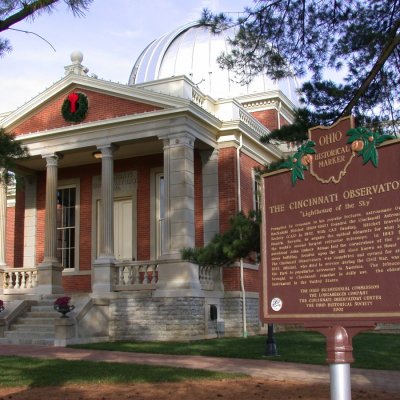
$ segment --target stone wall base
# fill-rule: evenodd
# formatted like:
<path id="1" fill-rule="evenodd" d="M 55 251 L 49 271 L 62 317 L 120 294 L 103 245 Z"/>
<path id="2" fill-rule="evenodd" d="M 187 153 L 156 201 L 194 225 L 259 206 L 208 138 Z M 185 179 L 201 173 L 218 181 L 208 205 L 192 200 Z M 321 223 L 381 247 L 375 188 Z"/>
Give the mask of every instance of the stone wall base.
<path id="1" fill-rule="evenodd" d="M 134 297 L 123 294 L 110 299 L 110 340 L 161 340 L 165 341 L 172 340 L 193 340 L 226 336 L 243 336 L 242 308 L 242 299 L 236 296 L 222 297 L 215 296 L 205 297 L 152 297 L 151 295 Z M 260 323 L 258 317 L 258 297 L 246 299 L 247 319 L 247 332 L 251 335 L 260 333 Z"/>

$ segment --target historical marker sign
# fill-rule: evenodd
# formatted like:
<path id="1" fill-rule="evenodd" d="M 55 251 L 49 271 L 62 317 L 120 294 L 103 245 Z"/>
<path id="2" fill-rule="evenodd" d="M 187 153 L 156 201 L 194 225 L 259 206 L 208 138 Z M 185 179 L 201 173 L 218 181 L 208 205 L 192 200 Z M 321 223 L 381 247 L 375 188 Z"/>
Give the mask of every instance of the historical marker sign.
<path id="1" fill-rule="evenodd" d="M 380 139 L 365 133 L 359 139 L 346 135 L 351 125 L 351 120 L 343 120 L 329 129 L 324 128 L 312 129 L 309 136 L 316 144 L 310 171 L 304 172 L 304 180 L 293 181 L 290 170 L 279 171 L 263 176 L 263 194 L 264 198 L 262 244 L 263 297 L 262 304 L 262 316 L 265 322 L 293 322 L 338 321 L 343 324 L 365 321 L 400 321 L 400 140 L 387 140 L 382 144 Z"/>

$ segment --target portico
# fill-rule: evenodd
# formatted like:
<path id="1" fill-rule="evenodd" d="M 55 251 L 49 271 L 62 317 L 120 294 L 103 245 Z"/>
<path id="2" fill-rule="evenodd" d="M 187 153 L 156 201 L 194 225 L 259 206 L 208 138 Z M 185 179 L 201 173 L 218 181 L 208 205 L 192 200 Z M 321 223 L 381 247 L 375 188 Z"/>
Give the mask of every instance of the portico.
<path id="1" fill-rule="evenodd" d="M 65 294 L 72 297 L 74 328 L 68 328 L 69 343 L 90 340 L 203 338 L 218 335 L 216 319 L 228 334 L 240 334 L 244 303 L 247 309 L 247 330 L 255 333 L 259 330 L 258 307 L 258 264 L 250 260 L 244 266 L 242 277 L 236 264 L 220 268 L 196 265 L 181 259 L 181 248 L 203 246 L 228 227 L 230 218 L 241 209 L 246 212 L 255 207 L 257 195 L 256 168 L 280 158 L 283 154 L 276 146 L 262 144 L 258 139 L 269 130 L 250 113 L 255 106 L 257 115 L 264 112 L 281 122 L 290 115 L 293 103 L 275 87 L 270 92 L 256 95 L 246 94 L 240 101 L 232 97 L 216 99 L 201 90 L 185 74 L 134 83 L 132 75 L 129 86 L 88 76 L 80 52 L 74 52 L 64 77 L 42 93 L 0 121 L 1 125 L 28 149 L 29 158 L 18 160 L 16 170 L 23 181 L 18 187 L 15 203 L 7 205 L 6 189 L 0 190 L 0 293 L 11 315 L 5 317 L 8 324 L 34 302 L 46 303 L 50 310 L 55 297 Z M 141 76 L 142 64 L 133 69 Z"/>

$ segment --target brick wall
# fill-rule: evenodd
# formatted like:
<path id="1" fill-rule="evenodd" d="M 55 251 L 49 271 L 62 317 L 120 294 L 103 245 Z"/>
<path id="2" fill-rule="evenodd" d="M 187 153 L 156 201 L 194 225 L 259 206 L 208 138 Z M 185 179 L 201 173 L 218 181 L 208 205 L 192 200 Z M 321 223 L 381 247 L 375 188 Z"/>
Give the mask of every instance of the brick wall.
<path id="1" fill-rule="evenodd" d="M 16 199 L 15 206 L 11 207 L 7 207 L 6 226 L 6 264 L 11 267 L 23 267 L 24 245 L 24 227 L 25 193 L 21 187 L 16 190 Z"/>
<path id="2" fill-rule="evenodd" d="M 276 109 L 269 109 L 271 110 L 266 110 L 251 112 L 252 116 L 254 116 L 260 123 L 266 127 L 271 131 L 278 128 L 278 113 Z"/>
<path id="3" fill-rule="evenodd" d="M 15 206 L 11 207 L 7 207 L 6 224 L 6 260 L 5 260 L 7 265 L 12 267 L 15 265 L 14 260 L 14 250 L 15 228 Z"/>
<path id="4" fill-rule="evenodd" d="M 280 118 L 280 122 L 281 126 L 289 125 L 289 121 L 281 115 Z"/>
<path id="5" fill-rule="evenodd" d="M 240 278 L 240 267 L 223 267 L 223 279 L 224 287 L 225 291 L 241 291 Z M 260 285 L 260 276 L 258 270 L 244 268 L 244 285 L 246 291 L 254 292 L 258 292 Z"/>
<path id="6" fill-rule="evenodd" d="M 65 293 L 86 293 L 91 291 L 91 275 L 82 275 L 78 276 L 68 275 L 70 276 L 64 275 L 62 280 L 63 286 Z"/>
<path id="7" fill-rule="evenodd" d="M 223 220 L 220 224 L 222 230 L 229 228 L 229 218 L 237 213 L 236 207 L 237 203 L 236 181 L 236 149 L 230 148 L 228 149 L 223 149 L 223 156 L 219 163 L 219 171 L 220 185 L 220 197 L 223 196 L 223 199 L 220 198 L 220 212 L 223 216 Z M 254 188 L 253 169 L 262 165 L 242 152 L 240 157 L 241 177 L 241 193 L 242 211 L 247 213 L 254 208 Z M 230 267 L 228 268 L 223 268 L 223 282 L 225 291 L 240 291 L 240 271 L 239 267 Z M 259 288 L 259 274 L 257 270 L 245 269 L 244 274 L 245 290 L 250 291 L 257 292 Z M 220 171 L 221 167 L 225 170 Z"/>
<path id="8" fill-rule="evenodd" d="M 202 163 L 200 154 L 197 150 L 194 153 L 194 188 L 195 224 L 195 247 L 202 247 L 204 244 L 204 235 L 203 212 L 203 198 L 202 175 Z"/>
<path id="9" fill-rule="evenodd" d="M 14 235 L 15 233 L 14 250 L 14 267 L 23 267 L 24 235 L 24 230 L 25 208 L 25 192 L 22 190 L 16 190 L 16 197 L 15 220 L 15 228 Z"/>
<path id="10" fill-rule="evenodd" d="M 39 109 L 35 111 L 24 121 L 11 129 L 17 135 L 41 131 L 69 126 L 73 124 L 64 120 L 61 111 L 62 105 L 68 94 L 74 91 L 84 93 L 88 99 L 88 112 L 86 118 L 82 122 L 86 123 L 106 119 L 158 110 L 160 107 L 122 98 L 111 96 L 77 87 L 69 92 L 58 96 L 50 101 Z"/>
<path id="11" fill-rule="evenodd" d="M 236 158 L 236 149 L 232 147 L 233 148 L 228 148 L 220 149 L 218 159 L 218 171 L 219 193 L 219 207 L 220 215 L 219 213 L 220 232 L 226 231 L 229 227 L 229 219 L 236 214 L 238 209 L 237 204 L 237 181 Z"/>

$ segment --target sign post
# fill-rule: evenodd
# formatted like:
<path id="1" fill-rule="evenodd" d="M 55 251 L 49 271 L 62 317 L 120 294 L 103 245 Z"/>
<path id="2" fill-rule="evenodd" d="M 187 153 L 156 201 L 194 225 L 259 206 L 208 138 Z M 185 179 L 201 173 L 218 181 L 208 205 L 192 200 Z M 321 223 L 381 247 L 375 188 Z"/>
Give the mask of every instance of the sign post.
<path id="1" fill-rule="evenodd" d="M 264 175 L 262 184 L 263 204 L 262 247 L 262 319 L 267 323 L 302 323 L 305 327 L 323 333 L 327 339 L 327 361 L 330 365 L 332 400 L 351 400 L 350 377 L 350 364 L 353 360 L 352 351 L 352 337 L 358 333 L 372 328 L 379 322 L 400 322 L 400 141 L 388 136 L 353 127 L 353 118 L 345 118 L 329 128 L 319 127 L 311 129 L 309 133 L 310 140 L 299 148 L 298 152 L 282 165 L 287 168 Z"/>

